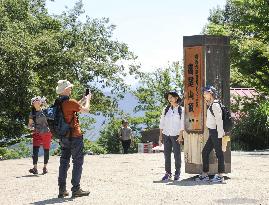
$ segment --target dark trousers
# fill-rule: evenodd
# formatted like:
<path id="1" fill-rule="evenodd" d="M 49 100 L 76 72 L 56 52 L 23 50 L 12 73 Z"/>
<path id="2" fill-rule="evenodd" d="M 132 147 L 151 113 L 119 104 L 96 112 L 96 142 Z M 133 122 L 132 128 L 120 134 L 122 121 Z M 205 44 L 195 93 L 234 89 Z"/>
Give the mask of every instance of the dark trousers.
<path id="1" fill-rule="evenodd" d="M 72 186 L 72 190 L 73 192 L 77 191 L 80 187 L 80 182 L 82 171 L 82 166 L 84 161 L 83 148 L 84 146 L 82 137 L 77 138 L 71 137 L 72 138 L 63 137 L 61 140 L 61 154 L 60 161 L 59 174 L 58 181 L 59 189 L 63 191 L 66 190 L 66 184 L 67 172 L 69 167 L 70 157 L 72 156 L 73 167 L 72 174 L 72 181 L 71 179 Z"/>
<path id="2" fill-rule="evenodd" d="M 165 170 L 167 173 L 171 173 L 171 153 L 173 148 L 175 163 L 175 167 L 176 171 L 179 175 L 181 167 L 181 154 L 180 143 L 179 143 L 176 141 L 178 137 L 179 136 L 168 136 L 164 135 L 163 137 L 164 147 L 165 165 Z"/>
<path id="3" fill-rule="evenodd" d="M 37 164 L 38 160 L 38 158 L 39 148 L 41 147 L 37 146 L 33 146 L 33 156 L 32 154 L 33 161 L 33 165 Z M 44 149 L 44 164 L 47 164 L 49 159 L 49 149 Z"/>
<path id="4" fill-rule="evenodd" d="M 124 152 L 124 154 L 128 154 L 128 149 L 130 148 L 131 140 L 132 139 L 128 140 L 122 140 L 121 143 L 122 141 L 122 145 Z"/>
<path id="5" fill-rule="evenodd" d="M 213 149 L 214 147 L 218 161 L 218 172 L 220 173 L 224 173 L 225 171 L 224 157 L 222 149 L 222 138 L 218 138 L 218 133 L 216 129 L 209 129 L 209 136 L 208 140 L 205 145 L 202 152 L 203 166 L 203 172 L 208 172 L 209 170 L 209 157 L 210 153 Z"/>

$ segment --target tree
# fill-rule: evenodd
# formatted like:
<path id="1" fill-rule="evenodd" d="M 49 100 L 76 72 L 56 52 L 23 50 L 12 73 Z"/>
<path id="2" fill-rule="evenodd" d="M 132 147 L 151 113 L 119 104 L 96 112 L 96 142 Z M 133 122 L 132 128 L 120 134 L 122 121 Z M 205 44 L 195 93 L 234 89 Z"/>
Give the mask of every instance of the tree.
<path id="1" fill-rule="evenodd" d="M 204 34 L 219 35 L 227 35 L 231 37 L 231 63 L 232 73 L 231 82 L 233 86 L 246 86 L 253 87 L 268 94 L 269 92 L 269 47 L 268 43 L 269 37 L 269 2 L 266 0 L 255 1 L 243 0 L 228 0 L 224 9 L 217 8 L 211 11 L 210 17 L 208 18 L 209 22 L 204 29 Z"/>
<path id="2" fill-rule="evenodd" d="M 112 110 L 117 108 L 117 101 L 128 88 L 124 82 L 124 78 L 127 74 L 136 72 L 137 66 L 131 62 L 126 66 L 119 62 L 133 60 L 136 58 L 132 52 L 130 52 L 126 44 L 113 40 L 112 37 L 115 26 L 109 24 L 109 20 L 105 18 L 101 19 L 95 19 L 87 18 L 86 22 L 79 21 L 79 16 L 83 13 L 81 0 L 76 4 L 74 8 L 66 12 L 59 16 L 50 16 L 45 6 L 45 0 L 6 0 L 0 2 L 0 107 L 0 139 L 4 144 L 16 139 L 26 132 L 25 126 L 30 110 L 30 100 L 33 95 L 45 95 L 51 104 L 56 97 L 55 88 L 59 79 L 67 79 L 75 83 L 77 89 L 74 90 L 73 97 L 76 98 L 82 97 L 85 87 L 89 86 L 93 94 L 92 106 L 91 107 L 92 113 L 102 112 L 105 115 L 110 114 Z M 113 97 L 108 97 L 103 93 L 104 88 L 108 88 L 114 94 Z"/>
<path id="3" fill-rule="evenodd" d="M 138 87 L 134 94 L 138 99 L 139 103 L 135 108 L 136 112 L 140 111 L 144 111 L 145 115 L 143 118 L 143 122 L 148 129 L 158 127 L 159 123 L 160 115 L 162 110 L 168 103 L 164 96 L 167 91 L 176 90 L 181 94 L 183 94 L 183 68 L 179 64 L 179 62 L 175 62 L 170 65 L 166 68 L 161 69 L 161 68 L 151 73 L 140 73 L 139 76 L 141 86 Z"/>

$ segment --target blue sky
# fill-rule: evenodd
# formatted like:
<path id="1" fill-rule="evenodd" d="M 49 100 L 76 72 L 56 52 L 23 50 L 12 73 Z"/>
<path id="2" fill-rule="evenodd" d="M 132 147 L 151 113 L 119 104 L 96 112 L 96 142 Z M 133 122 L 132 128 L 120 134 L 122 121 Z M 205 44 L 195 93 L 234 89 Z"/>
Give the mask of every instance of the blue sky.
<path id="1" fill-rule="evenodd" d="M 226 0 L 131 0 L 83 0 L 85 15 L 94 18 L 108 17 L 111 23 L 116 25 L 117 27 L 114 33 L 114 38 L 121 42 L 127 43 L 130 49 L 138 56 L 138 60 L 141 64 L 143 71 L 149 72 L 159 67 L 167 66 L 169 62 L 178 61 L 182 61 L 183 55 L 183 36 L 196 35 L 201 33 L 202 29 L 207 22 L 210 10 L 219 6 L 224 7 Z M 65 6 L 72 8 L 77 0 L 54 0 L 54 2 L 47 1 L 47 7 L 50 14 L 58 14 L 65 10 Z"/>

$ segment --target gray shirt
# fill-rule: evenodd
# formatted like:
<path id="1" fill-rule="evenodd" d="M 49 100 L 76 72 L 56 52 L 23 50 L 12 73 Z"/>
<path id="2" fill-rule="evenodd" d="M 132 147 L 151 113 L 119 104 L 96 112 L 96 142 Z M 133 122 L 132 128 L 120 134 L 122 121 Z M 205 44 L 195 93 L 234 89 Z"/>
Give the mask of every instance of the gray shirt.
<path id="1" fill-rule="evenodd" d="M 34 120 L 34 127 L 36 132 L 41 133 L 45 133 L 50 131 L 48 125 L 47 119 L 44 113 L 42 112 L 44 111 L 36 111 L 35 114 L 35 121 L 34 118 L 33 114 L 34 113 L 30 112 L 29 118 Z"/>
<path id="2" fill-rule="evenodd" d="M 127 128 L 121 127 L 123 128 L 120 128 L 119 132 L 119 136 L 121 140 L 130 140 L 132 136 L 132 129 L 128 127 Z"/>

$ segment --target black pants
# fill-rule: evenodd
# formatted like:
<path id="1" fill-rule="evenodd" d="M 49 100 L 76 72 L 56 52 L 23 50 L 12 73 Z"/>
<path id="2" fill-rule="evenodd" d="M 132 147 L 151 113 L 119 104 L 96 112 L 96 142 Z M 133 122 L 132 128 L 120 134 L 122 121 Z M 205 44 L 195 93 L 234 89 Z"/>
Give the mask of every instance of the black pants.
<path id="1" fill-rule="evenodd" d="M 220 173 L 224 173 L 225 171 L 224 157 L 222 149 L 222 138 L 218 138 L 218 133 L 216 129 L 209 129 L 209 136 L 208 140 L 205 145 L 202 152 L 203 166 L 203 172 L 208 172 L 209 170 L 209 157 L 210 153 L 213 149 L 214 147 L 218 161 L 218 172 Z"/>
<path id="2" fill-rule="evenodd" d="M 72 185 L 73 185 L 71 190 L 73 192 L 77 191 L 80 187 L 80 183 L 82 172 L 82 166 L 84 162 L 83 147 L 84 149 L 83 137 L 77 137 L 79 138 L 71 137 L 72 138 L 63 137 L 61 140 L 61 155 L 60 160 L 59 173 L 58 180 L 59 190 L 64 191 L 66 190 L 66 183 L 67 173 L 69 166 L 71 156 L 72 156 L 73 168 L 72 173 L 72 177 L 71 181 Z"/>
<path id="3" fill-rule="evenodd" d="M 124 152 L 124 154 L 128 154 L 128 149 L 130 148 L 131 140 L 132 139 L 128 140 L 123 140 L 121 141 L 122 143 L 123 148 Z"/>
<path id="4" fill-rule="evenodd" d="M 180 174 L 181 164 L 181 154 L 180 143 L 178 143 L 177 138 L 178 140 L 178 136 L 168 136 L 164 135 L 163 142 L 164 140 L 164 147 L 165 165 L 165 170 L 167 173 L 171 173 L 171 156 L 172 148 L 174 153 L 175 165 L 176 173 Z"/>
<path id="5" fill-rule="evenodd" d="M 39 148 L 41 147 L 37 146 L 33 146 L 33 157 L 32 155 L 33 161 L 33 165 L 37 164 L 38 160 L 38 158 Z M 44 164 L 47 164 L 49 159 L 49 149 L 44 149 Z"/>

